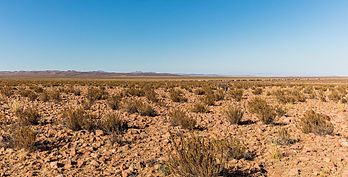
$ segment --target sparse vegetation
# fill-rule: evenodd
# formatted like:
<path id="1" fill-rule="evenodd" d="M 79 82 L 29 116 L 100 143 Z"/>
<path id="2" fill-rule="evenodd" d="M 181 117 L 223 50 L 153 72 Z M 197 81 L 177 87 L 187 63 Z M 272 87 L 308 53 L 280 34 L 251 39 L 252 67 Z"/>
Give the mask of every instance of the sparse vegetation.
<path id="1" fill-rule="evenodd" d="M 224 113 L 228 120 L 231 124 L 239 124 L 241 121 L 243 117 L 244 113 L 244 112 L 240 106 L 233 105 L 229 105 L 231 106 L 228 106 Z"/>
<path id="2" fill-rule="evenodd" d="M 326 115 L 319 113 L 317 113 L 312 110 L 311 111 L 307 111 L 304 115 L 300 120 L 299 125 L 300 129 L 305 133 L 313 133 L 319 135 L 323 135 L 332 134 L 334 130 L 334 126 L 333 125 L 330 121 L 330 117 Z"/>
<path id="3" fill-rule="evenodd" d="M 173 102 L 187 102 L 187 98 L 185 97 L 183 92 L 179 90 L 171 90 L 170 93 L 170 97 Z"/>
<path id="4" fill-rule="evenodd" d="M 36 107 L 32 106 L 28 106 L 30 107 L 25 107 L 21 108 L 19 107 L 13 109 L 17 109 L 15 111 L 15 115 L 17 116 L 18 120 L 21 125 L 37 125 L 39 122 L 40 115 Z"/>
<path id="5" fill-rule="evenodd" d="M 13 146 L 16 148 L 20 149 L 24 149 L 29 151 L 33 151 L 35 150 L 35 146 L 36 136 L 34 131 L 28 126 L 21 126 L 19 127 L 14 129 L 14 131 L 12 135 Z"/>
<path id="6" fill-rule="evenodd" d="M 171 123 L 174 126 L 180 126 L 185 129 L 193 130 L 196 126 L 197 121 L 193 119 L 188 117 L 185 112 L 184 112 L 180 110 L 173 110 L 169 115 Z"/>
<path id="7" fill-rule="evenodd" d="M 205 104 L 201 103 L 198 103 L 194 104 L 194 105 L 192 109 L 193 112 L 198 113 L 205 113 L 209 112 L 209 110 L 207 106 Z"/>
<path id="8" fill-rule="evenodd" d="M 248 107 L 250 112 L 257 115 L 258 117 L 263 123 L 268 124 L 272 123 L 274 120 L 276 116 L 276 114 L 274 108 L 268 104 L 265 100 L 259 97 L 255 97 L 248 102 Z"/>

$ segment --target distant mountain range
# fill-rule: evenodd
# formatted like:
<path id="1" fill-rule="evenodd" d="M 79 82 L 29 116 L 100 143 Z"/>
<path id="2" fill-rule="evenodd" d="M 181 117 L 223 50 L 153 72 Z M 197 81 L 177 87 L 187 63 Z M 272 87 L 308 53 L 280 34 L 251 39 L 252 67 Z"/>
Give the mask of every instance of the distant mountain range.
<path id="1" fill-rule="evenodd" d="M 7 78 L 17 77 L 21 78 L 25 77 L 32 78 L 30 77 L 47 78 L 99 78 L 103 78 L 124 77 L 137 77 L 135 76 L 142 77 L 140 76 L 149 77 L 171 77 L 198 76 L 205 76 L 209 77 L 219 76 L 217 75 L 195 74 L 179 74 L 167 73 L 147 72 L 143 72 L 139 71 L 126 73 L 111 72 L 99 71 L 81 71 L 69 70 L 65 71 L 55 70 L 47 70 L 43 71 L 0 71 L 0 77 L 3 78 Z"/>

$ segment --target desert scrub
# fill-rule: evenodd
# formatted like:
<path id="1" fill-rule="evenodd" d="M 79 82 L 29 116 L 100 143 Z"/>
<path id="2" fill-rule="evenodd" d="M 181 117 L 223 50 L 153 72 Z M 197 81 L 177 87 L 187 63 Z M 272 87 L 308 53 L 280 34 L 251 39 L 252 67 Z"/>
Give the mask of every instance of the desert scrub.
<path id="1" fill-rule="evenodd" d="M 185 97 L 183 92 L 182 91 L 173 89 L 174 90 L 171 90 L 169 94 L 170 94 L 170 99 L 174 102 L 187 102 L 187 98 Z"/>
<path id="2" fill-rule="evenodd" d="M 201 103 L 197 103 L 193 105 L 192 112 L 199 113 L 205 113 L 209 112 L 209 110 L 207 106 L 205 104 Z"/>
<path id="3" fill-rule="evenodd" d="M 263 92 L 262 88 L 258 87 L 257 88 L 253 88 L 252 93 L 255 95 L 261 95 Z"/>
<path id="4" fill-rule="evenodd" d="M 52 90 L 47 92 L 49 100 L 56 101 L 54 102 L 59 102 L 61 101 L 60 92 L 58 89 L 54 89 Z"/>
<path id="5" fill-rule="evenodd" d="M 281 103 L 285 104 L 289 103 L 293 104 L 299 102 L 305 102 L 306 100 L 306 98 L 304 94 L 300 92 L 295 90 L 291 91 L 287 90 L 286 91 L 282 90 L 278 90 L 274 93 L 275 95 L 277 100 Z"/>
<path id="6" fill-rule="evenodd" d="M 290 137 L 290 134 L 289 134 L 287 129 L 285 128 L 280 128 L 282 129 L 278 130 L 277 135 L 277 137 L 274 141 L 273 139 L 273 143 L 277 144 L 278 145 L 287 145 L 294 144 L 296 141 Z"/>
<path id="7" fill-rule="evenodd" d="M 17 148 L 18 149 L 24 149 L 30 151 L 34 151 L 35 149 L 36 134 L 35 133 L 29 126 L 22 126 L 15 128 L 12 134 L 12 139 L 13 147 Z"/>
<path id="8" fill-rule="evenodd" d="M 238 124 L 240 123 L 242 118 L 243 118 L 244 112 L 240 106 L 238 105 L 231 105 L 229 106 L 225 109 L 224 114 L 228 121 L 232 124 Z"/>
<path id="9" fill-rule="evenodd" d="M 231 136 L 228 136 L 228 137 L 218 140 L 214 140 L 212 141 L 215 149 L 216 151 L 221 152 L 223 153 L 223 157 L 229 160 L 231 159 L 235 159 L 239 160 L 243 158 L 248 159 L 249 157 L 249 153 L 247 148 L 242 141 L 238 139 Z"/>
<path id="10" fill-rule="evenodd" d="M 124 91 L 124 95 L 129 96 L 134 96 L 141 97 L 145 95 L 145 91 L 143 89 L 137 88 L 131 87 L 133 88 L 129 88 Z"/>
<path id="11" fill-rule="evenodd" d="M 4 96 L 9 97 L 13 95 L 14 93 L 13 88 L 9 86 L 4 86 L 0 89 L 0 93 Z"/>
<path id="12" fill-rule="evenodd" d="M 120 114 L 116 113 L 109 113 L 104 116 L 101 123 L 101 128 L 105 131 L 109 133 L 114 133 L 119 134 L 127 130 L 128 128 L 128 124 L 126 121 L 122 120 Z"/>
<path id="13" fill-rule="evenodd" d="M 70 129 L 74 131 L 85 130 L 92 130 L 97 128 L 98 124 L 98 122 L 93 115 L 87 113 L 84 109 L 80 108 L 76 108 L 76 109 L 71 108 L 69 109 L 63 113 L 62 117 L 64 118 L 64 124 Z"/>
<path id="14" fill-rule="evenodd" d="M 207 92 L 203 89 L 201 88 L 197 88 L 199 89 L 194 90 L 195 95 L 205 95 L 206 93 Z"/>
<path id="15" fill-rule="evenodd" d="M 241 89 L 235 89 L 230 91 L 229 90 L 229 94 L 230 94 L 232 98 L 238 102 L 240 102 L 242 100 L 243 94 L 244 91 Z"/>
<path id="16" fill-rule="evenodd" d="M 217 149 L 215 145 L 207 139 L 197 136 L 192 135 L 188 137 L 181 137 L 177 138 L 172 136 L 172 144 L 174 151 L 170 154 L 168 164 L 167 162 L 170 172 L 176 176 L 195 177 L 217 177 L 224 167 L 223 156 L 222 152 L 215 150 Z"/>
<path id="17" fill-rule="evenodd" d="M 171 124 L 174 126 L 180 126 L 185 129 L 193 130 L 195 128 L 197 123 L 196 120 L 189 117 L 188 117 L 186 113 L 180 110 L 173 110 L 169 115 Z"/>
<path id="18" fill-rule="evenodd" d="M 117 95 L 114 95 L 110 97 L 106 100 L 107 105 L 113 110 L 115 110 L 119 109 L 120 105 L 121 96 Z"/>
<path id="19" fill-rule="evenodd" d="M 266 100 L 263 99 L 259 97 L 255 97 L 248 102 L 248 107 L 250 112 L 257 115 L 257 116 L 263 123 L 268 124 L 273 123 L 274 119 L 275 119 L 276 115 L 274 108 L 267 103 Z"/>
<path id="20" fill-rule="evenodd" d="M 36 107 L 32 106 L 28 106 L 30 107 L 16 108 L 15 113 L 18 119 L 18 122 L 22 125 L 37 125 L 39 123 L 40 115 Z"/>
<path id="21" fill-rule="evenodd" d="M 105 89 L 104 87 L 98 88 L 100 87 L 89 87 L 87 93 L 86 98 L 91 101 L 93 102 L 99 100 L 103 100 L 107 98 L 108 97 L 108 93 Z"/>
<path id="22" fill-rule="evenodd" d="M 139 100 L 126 100 L 123 104 L 123 106 L 126 112 L 128 112 L 130 114 L 138 113 L 143 116 L 148 116 L 153 117 L 157 115 L 156 111 L 154 110 L 152 106 L 146 103 L 144 103 Z"/>
<path id="23" fill-rule="evenodd" d="M 146 88 L 145 91 L 145 97 L 150 101 L 155 103 L 159 101 L 158 97 L 157 99 L 157 94 L 153 88 Z"/>
<path id="24" fill-rule="evenodd" d="M 332 134 L 334 130 L 334 126 L 333 125 L 330 121 L 330 117 L 326 115 L 319 113 L 317 113 L 312 110 L 311 111 L 307 111 L 304 115 L 300 120 L 299 124 L 299 128 L 305 133 L 313 133 L 317 135 L 323 135 Z"/>

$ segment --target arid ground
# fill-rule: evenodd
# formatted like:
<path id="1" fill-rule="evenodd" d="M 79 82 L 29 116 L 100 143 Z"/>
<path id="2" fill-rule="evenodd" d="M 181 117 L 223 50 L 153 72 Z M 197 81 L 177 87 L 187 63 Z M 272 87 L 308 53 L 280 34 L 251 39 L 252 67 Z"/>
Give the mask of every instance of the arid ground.
<path id="1" fill-rule="evenodd" d="M 348 177 L 348 79 L 340 78 L 213 78 L 178 78 L 167 79 L 123 79 L 118 80 L 108 79 L 101 80 L 75 79 L 2 79 L 0 83 L 0 176 L 120 176 L 124 177 L 147 176 L 266 176 L 274 177 L 313 176 Z"/>

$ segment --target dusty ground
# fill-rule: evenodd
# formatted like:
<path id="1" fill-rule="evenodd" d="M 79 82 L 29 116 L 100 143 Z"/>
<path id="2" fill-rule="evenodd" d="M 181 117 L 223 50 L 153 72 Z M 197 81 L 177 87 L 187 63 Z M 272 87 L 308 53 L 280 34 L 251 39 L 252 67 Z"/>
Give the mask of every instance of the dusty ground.
<path id="1" fill-rule="evenodd" d="M 70 107 L 77 107 L 84 98 L 89 86 L 82 86 L 76 83 L 74 87 L 82 90 L 81 96 L 76 96 L 71 93 L 60 93 L 60 102 L 50 101 L 45 102 L 37 100 L 31 101 L 27 98 L 15 94 L 9 97 L 2 95 L 0 101 L 1 139 L 3 142 L 5 136 L 11 134 L 13 124 L 15 124 L 17 119 L 11 107 L 14 101 L 18 101 L 23 105 L 36 105 L 41 117 L 39 124 L 31 126 L 36 133 L 37 138 L 35 144 L 36 149 L 32 152 L 21 149 L 6 147 L 0 147 L 0 176 L 139 176 L 157 176 L 174 175 L 167 172 L 166 164 L 171 150 L 170 132 L 181 131 L 185 133 L 190 132 L 179 127 L 173 127 L 170 122 L 169 112 L 175 108 L 185 110 L 189 116 L 197 120 L 197 125 L 203 129 L 192 130 L 199 135 L 212 138 L 219 138 L 232 135 L 243 141 L 254 155 L 253 160 L 232 160 L 228 162 L 228 167 L 238 176 L 268 176 L 272 177 L 285 176 L 327 176 L 348 177 L 348 104 L 329 100 L 324 102 L 317 97 L 307 99 L 306 102 L 282 104 L 283 108 L 287 111 L 286 116 L 278 117 L 275 124 L 265 125 L 246 109 L 242 120 L 247 123 L 240 125 L 231 125 L 222 114 L 227 105 L 237 103 L 228 93 L 224 91 L 224 100 L 216 101 L 214 106 L 209 106 L 210 113 L 194 113 L 190 110 L 194 104 L 200 100 L 202 96 L 181 88 L 189 101 L 182 103 L 174 103 L 169 97 L 169 93 L 166 89 L 161 87 L 156 89 L 160 103 L 153 103 L 144 97 L 124 97 L 124 99 L 139 99 L 152 105 L 156 111 L 158 115 L 154 117 L 142 116 L 125 112 L 122 108 L 118 110 L 112 110 L 106 105 L 105 100 L 99 100 L 95 102 L 89 111 L 97 115 L 101 116 L 109 112 L 118 112 L 122 114 L 122 118 L 128 122 L 130 127 L 122 136 L 125 143 L 120 144 L 112 143 L 110 134 L 99 130 L 89 131 L 85 130 L 75 131 L 71 130 L 64 125 L 64 118 L 61 114 Z M 329 115 L 334 126 L 334 134 L 322 136 L 303 133 L 297 126 L 298 119 L 307 111 L 312 109 L 324 114 Z M 298 142 L 288 145 L 277 145 L 272 143 L 276 136 L 276 132 L 282 128 L 287 128 L 291 137 Z M 266 93 L 286 86 L 264 86 L 262 96 L 270 103 L 276 105 L 278 103 L 274 96 Z M 106 86 L 106 90 L 110 95 L 122 92 L 127 86 L 117 85 L 112 87 Z M 250 88 L 245 88 L 241 105 L 245 105 L 251 97 L 255 97 Z M 27 87 L 25 82 L 15 86 L 18 89 Z M 62 86 L 53 86 L 57 88 L 65 87 L 63 81 Z M 42 85 L 47 90 L 53 87 Z M 279 153 L 280 157 L 274 157 L 275 152 Z M 193 91 L 199 86 L 192 86 Z M 233 82 L 229 85 L 233 89 Z M 291 89 L 298 89 L 301 87 L 294 87 Z M 99 84 L 95 80 L 94 84 Z"/>

